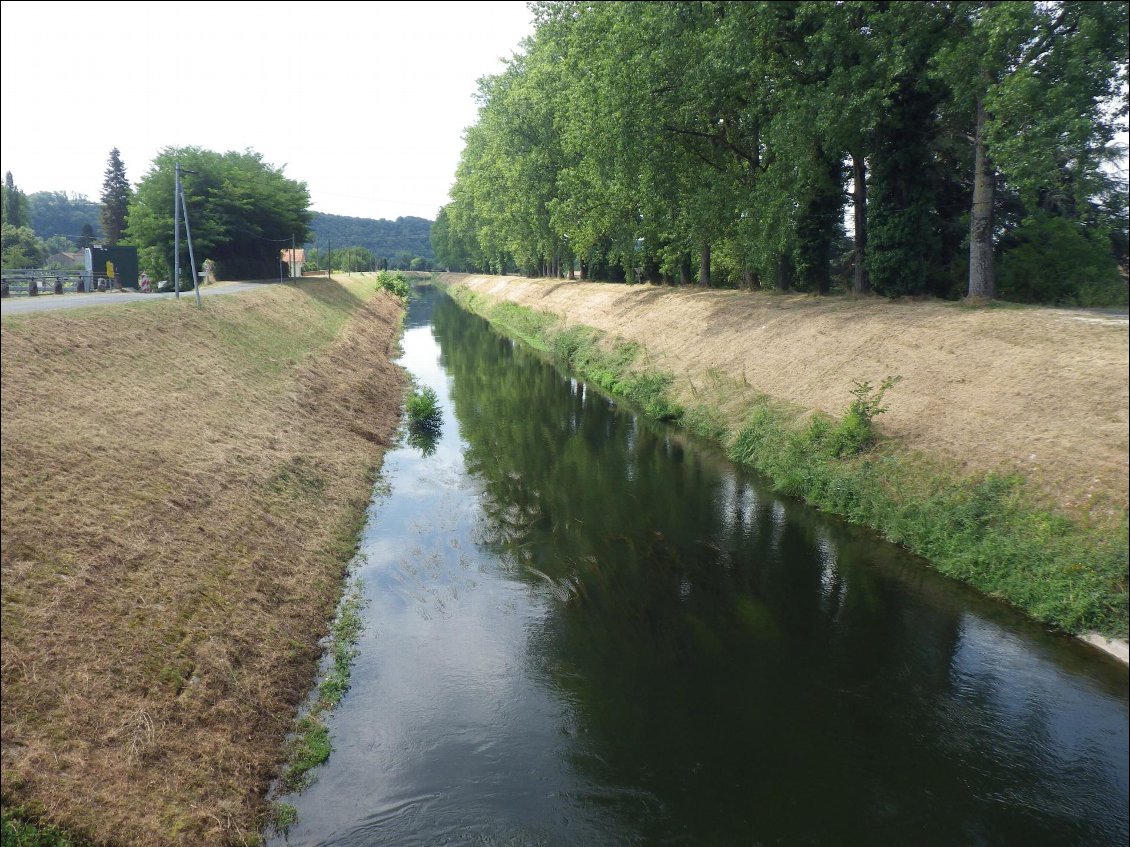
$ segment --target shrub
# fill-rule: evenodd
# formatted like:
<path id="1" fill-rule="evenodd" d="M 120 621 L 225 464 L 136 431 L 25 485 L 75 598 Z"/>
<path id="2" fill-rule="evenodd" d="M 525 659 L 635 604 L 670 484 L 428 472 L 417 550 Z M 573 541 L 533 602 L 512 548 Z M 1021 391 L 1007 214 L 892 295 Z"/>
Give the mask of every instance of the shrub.
<path id="1" fill-rule="evenodd" d="M 414 392 L 407 401 L 407 410 L 409 422 L 409 429 L 414 432 L 438 433 L 442 422 L 442 414 L 436 393 L 431 387 L 425 387 Z"/>
<path id="2" fill-rule="evenodd" d="M 901 375 L 885 378 L 877 389 L 872 387 L 869 381 L 856 382 L 852 393 L 855 399 L 842 419 L 830 432 L 821 434 L 821 439 L 830 453 L 838 457 L 858 454 L 871 445 L 874 441 L 873 419 L 887 410 L 881 405 L 882 399 L 886 392 L 901 380 Z"/>
<path id="3" fill-rule="evenodd" d="M 399 297 L 404 298 L 408 297 L 410 293 L 410 285 L 404 276 L 399 272 L 391 272 L 383 270 L 378 273 L 377 284 L 378 290 L 386 290 Z"/>

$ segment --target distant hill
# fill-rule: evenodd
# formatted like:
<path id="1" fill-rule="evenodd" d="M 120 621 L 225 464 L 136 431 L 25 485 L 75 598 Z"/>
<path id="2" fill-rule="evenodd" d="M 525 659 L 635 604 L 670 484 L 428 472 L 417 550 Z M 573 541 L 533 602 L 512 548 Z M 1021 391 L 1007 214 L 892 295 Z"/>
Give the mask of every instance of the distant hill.
<path id="1" fill-rule="evenodd" d="M 305 246 L 324 250 L 328 240 L 334 249 L 355 246 L 366 248 L 378 258 L 395 259 L 399 254 L 406 253 L 411 257 L 435 258 L 430 241 L 431 220 L 415 217 L 399 217 L 394 221 L 383 219 L 373 219 L 316 213 L 311 225 L 314 236 Z"/>
<path id="2" fill-rule="evenodd" d="M 28 194 L 28 209 L 31 226 L 40 238 L 47 239 L 53 236 L 63 236 L 74 242 L 81 236 L 84 224 L 90 224 L 97 239 L 101 239 L 102 235 L 100 216 L 101 207 L 99 202 L 90 200 L 82 195 L 45 191 Z"/>

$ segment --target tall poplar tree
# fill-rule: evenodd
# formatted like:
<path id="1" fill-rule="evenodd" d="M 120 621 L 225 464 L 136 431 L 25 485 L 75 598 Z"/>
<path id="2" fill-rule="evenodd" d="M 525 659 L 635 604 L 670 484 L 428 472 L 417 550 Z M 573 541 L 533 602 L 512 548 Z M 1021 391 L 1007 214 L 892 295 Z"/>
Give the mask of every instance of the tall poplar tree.
<path id="1" fill-rule="evenodd" d="M 16 228 L 24 226 L 28 223 L 24 211 L 26 200 L 15 184 L 11 171 L 7 171 L 5 175 L 3 205 L 3 223 Z"/>
<path id="2" fill-rule="evenodd" d="M 117 244 L 125 234 L 131 190 L 118 149 L 114 148 L 111 152 L 103 183 L 101 218 L 103 232 L 108 245 Z"/>
<path id="3" fill-rule="evenodd" d="M 950 29 L 951 41 L 936 55 L 935 64 L 942 78 L 952 87 L 955 111 L 963 118 L 975 150 L 974 185 L 970 214 L 969 297 L 993 299 L 997 295 L 993 265 L 995 188 L 1000 175 L 1005 176 L 1029 201 L 1042 192 L 1065 190 L 1083 194 L 1093 183 L 1103 149 L 1114 136 L 1114 116 L 1105 110 L 1126 83 L 1127 3 L 1115 2 L 997 3 L 981 1 L 954 3 L 955 19 Z M 1073 186 L 1059 185 L 1065 172 L 1072 177 Z"/>

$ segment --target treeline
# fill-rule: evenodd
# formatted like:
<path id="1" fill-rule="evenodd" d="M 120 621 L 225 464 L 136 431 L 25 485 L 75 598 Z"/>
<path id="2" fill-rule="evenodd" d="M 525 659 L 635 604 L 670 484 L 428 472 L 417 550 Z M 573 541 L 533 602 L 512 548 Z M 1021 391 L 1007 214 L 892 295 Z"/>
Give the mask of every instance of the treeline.
<path id="1" fill-rule="evenodd" d="M 27 195 L 17 187 L 11 172 L 6 173 L 3 189 L 3 264 L 5 268 L 41 268 L 52 251 L 67 251 L 96 242 L 137 246 L 140 268 L 155 280 L 171 279 L 175 265 L 174 212 L 175 166 L 181 164 L 184 201 L 189 223 L 180 227 L 181 285 L 192 285 L 186 234 L 190 228 L 194 255 L 199 269 L 207 259 L 220 279 L 261 279 L 278 277 L 280 251 L 294 242 L 301 244 L 307 239 L 312 216 L 307 184 L 287 178 L 280 167 L 273 166 L 254 150 L 220 153 L 197 147 L 166 147 L 158 153 L 135 188 L 130 185 L 118 149 L 111 149 L 99 203 L 53 191 Z"/>
<path id="2" fill-rule="evenodd" d="M 100 238 L 100 205 L 82 195 L 69 195 L 64 192 L 36 192 L 29 195 L 19 189 L 10 171 L 5 174 L 0 203 L 0 229 L 0 260 L 5 268 L 33 268 L 54 266 L 51 258 L 53 254 L 76 251 L 92 244 Z"/>
<path id="3" fill-rule="evenodd" d="M 101 204 L 83 195 L 44 191 L 28 194 L 28 214 L 31 226 L 38 237 L 47 240 L 58 237 L 66 239 L 77 247 L 84 238 L 92 237 L 97 240 L 102 237 L 100 216 Z"/>
<path id="4" fill-rule="evenodd" d="M 441 210 L 431 232 L 438 265 L 461 270 L 580 276 L 829 292 L 836 289 L 896 296 L 924 295 L 1088 304 L 1126 301 L 1126 286 L 1117 265 L 1127 259 L 1126 179 L 1110 176 L 1117 124 L 1126 114 L 1127 4 L 1123 2 L 604 2 L 535 2 L 536 32 L 503 73 L 480 80 L 478 123 L 469 128 L 450 203 Z"/>
<path id="5" fill-rule="evenodd" d="M 372 256 L 381 267 L 407 267 L 415 257 L 430 261 L 434 257 L 430 237 L 432 222 L 426 219 L 409 216 L 399 217 L 395 220 L 375 219 L 316 213 L 311 224 L 311 241 L 306 245 L 322 254 L 328 248 L 334 252 L 342 248 L 360 248 Z"/>

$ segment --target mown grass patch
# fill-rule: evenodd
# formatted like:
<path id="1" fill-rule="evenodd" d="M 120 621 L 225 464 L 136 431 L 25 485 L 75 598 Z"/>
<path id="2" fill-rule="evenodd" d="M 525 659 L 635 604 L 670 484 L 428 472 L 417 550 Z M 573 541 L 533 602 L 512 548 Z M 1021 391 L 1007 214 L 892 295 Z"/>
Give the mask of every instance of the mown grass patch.
<path id="1" fill-rule="evenodd" d="M 370 278 L 308 281 L 194 303 L 163 301 L 3 320 L 2 555 L 3 716 L 6 744 L 2 784 L 4 809 L 38 805 L 52 810 L 52 820 L 104 842 L 124 845 L 250 843 L 263 820 L 267 786 L 283 769 L 282 743 L 309 691 L 364 518 L 382 448 L 393 442 L 403 398 L 403 372 L 388 360 L 399 334 L 403 303 L 375 290 Z"/>
<path id="2" fill-rule="evenodd" d="M 749 395 L 748 387 L 708 378 L 709 385 L 692 389 L 696 402 L 687 409 L 677 403 L 674 374 L 638 371 L 639 346 L 607 340 L 598 330 L 581 325 L 565 326 L 561 319 L 508 302 L 498 303 L 455 285 L 448 290 L 460 304 L 553 357 L 557 363 L 641 408 L 649 417 L 673 421 L 725 448 L 732 460 L 765 474 L 778 492 L 804 500 L 824 510 L 873 529 L 930 561 L 940 571 L 1024 610 L 1034 618 L 1073 633 L 1095 630 L 1110 637 L 1126 637 L 1128 629 L 1127 596 L 1128 527 L 1125 514 L 1111 522 L 1091 525 L 1047 507 L 1033 486 L 1019 474 L 964 473 L 952 463 L 901 448 L 873 426 L 885 391 L 898 391 L 896 377 L 878 386 L 862 383 L 845 387 L 845 409 L 842 417 L 814 414 L 759 396 L 735 405 L 732 397 Z"/>

